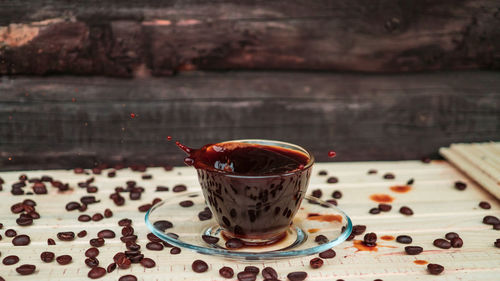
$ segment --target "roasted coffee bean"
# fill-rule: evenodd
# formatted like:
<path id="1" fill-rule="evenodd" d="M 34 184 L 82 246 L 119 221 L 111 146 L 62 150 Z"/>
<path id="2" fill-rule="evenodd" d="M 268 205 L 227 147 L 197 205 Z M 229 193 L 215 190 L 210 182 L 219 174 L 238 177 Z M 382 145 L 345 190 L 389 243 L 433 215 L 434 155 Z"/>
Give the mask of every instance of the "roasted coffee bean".
<path id="1" fill-rule="evenodd" d="M 89 241 L 90 245 L 94 247 L 100 247 L 104 245 L 105 244 L 105 240 L 102 238 L 94 238 Z"/>
<path id="2" fill-rule="evenodd" d="M 327 237 L 323 235 L 319 235 L 315 237 L 315 242 L 321 245 L 322 244 L 324 244 L 328 242 L 329 241 Z"/>
<path id="3" fill-rule="evenodd" d="M 243 247 L 244 245 L 243 241 L 237 238 L 230 238 L 232 239 L 228 239 L 225 244 L 227 248 L 232 249 L 238 249 Z"/>
<path id="4" fill-rule="evenodd" d="M 326 176 L 328 174 L 327 171 L 324 170 L 320 170 L 318 173 L 319 176 Z"/>
<path id="5" fill-rule="evenodd" d="M 42 252 L 40 256 L 41 260 L 46 263 L 49 263 L 53 261 L 55 257 L 55 254 L 52 252 L 44 251 L 46 252 Z"/>
<path id="6" fill-rule="evenodd" d="M 121 232 L 122 234 L 122 236 L 129 236 L 134 234 L 134 228 L 130 226 L 126 226 L 124 227 L 123 227 Z"/>
<path id="7" fill-rule="evenodd" d="M 182 192 L 187 190 L 187 187 L 184 185 L 181 184 L 179 185 L 174 186 L 172 191 L 175 192 Z"/>
<path id="8" fill-rule="evenodd" d="M 364 235 L 363 245 L 370 247 L 376 246 L 377 236 L 375 233 L 371 232 Z"/>
<path id="9" fill-rule="evenodd" d="M 3 229 L 3 225 L 4 224 L 0 223 L 0 229 Z"/>
<path id="10" fill-rule="evenodd" d="M 120 269 L 127 269 L 131 266 L 131 262 L 129 258 L 128 258 L 124 255 L 122 256 L 121 256 L 115 261 L 117 265 Z"/>
<path id="11" fill-rule="evenodd" d="M 400 208 L 399 212 L 402 214 L 406 215 L 410 216 L 408 215 L 413 215 L 413 211 L 408 207 L 406 206 L 404 206 Z"/>
<path id="12" fill-rule="evenodd" d="M 130 192 L 129 197 L 130 200 L 139 200 L 141 199 L 141 195 L 143 195 L 139 192 Z"/>
<path id="13" fill-rule="evenodd" d="M 113 216 L 113 212 L 108 208 L 106 209 L 105 209 L 104 213 L 104 217 L 109 218 Z"/>
<path id="14" fill-rule="evenodd" d="M 219 238 L 217 237 L 212 236 L 208 235 L 202 235 L 202 238 L 206 243 L 211 244 L 216 244 L 219 240 Z"/>
<path id="15" fill-rule="evenodd" d="M 95 196 L 84 196 L 80 198 L 80 202 L 85 205 L 88 205 L 100 202 L 99 200 L 96 200 Z"/>
<path id="16" fill-rule="evenodd" d="M 146 248 L 153 251 L 160 251 L 164 249 L 162 248 L 164 248 L 162 244 L 158 242 L 150 242 L 146 244 Z"/>
<path id="17" fill-rule="evenodd" d="M 383 175 L 383 178 L 386 179 L 395 179 L 395 175 L 391 173 L 387 173 Z"/>
<path id="18" fill-rule="evenodd" d="M 116 235 L 112 230 L 106 229 L 98 232 L 97 236 L 100 238 L 109 239 L 115 238 L 116 236 Z"/>
<path id="19" fill-rule="evenodd" d="M 414 183 L 414 179 L 412 178 L 408 180 L 406 184 L 407 185 L 412 185 Z"/>
<path id="20" fill-rule="evenodd" d="M 154 200 L 153 198 L 152 205 L 154 205 L 162 201 L 160 198 L 155 198 Z"/>
<path id="21" fill-rule="evenodd" d="M 94 214 L 92 217 L 92 221 L 99 221 L 103 219 L 104 218 L 102 214 L 98 213 Z"/>
<path id="22" fill-rule="evenodd" d="M 383 212 L 387 212 L 391 210 L 392 208 L 392 206 L 388 204 L 384 204 L 382 203 L 378 205 L 378 209 Z"/>
<path id="23" fill-rule="evenodd" d="M 140 263 L 141 261 L 144 257 L 144 255 L 142 254 L 137 254 L 139 255 L 129 257 L 129 258 L 132 264 L 133 263 Z"/>
<path id="24" fill-rule="evenodd" d="M 65 265 L 69 264 L 72 260 L 72 257 L 69 255 L 61 255 L 56 258 L 56 261 L 61 265 Z"/>
<path id="25" fill-rule="evenodd" d="M 90 186 L 86 188 L 88 194 L 89 193 L 97 193 L 98 189 L 96 186 Z"/>
<path id="26" fill-rule="evenodd" d="M 454 232 L 450 232 L 446 234 L 445 237 L 446 239 L 451 240 L 454 238 L 456 238 L 460 236 L 456 233 Z"/>
<path id="27" fill-rule="evenodd" d="M 39 213 L 35 211 L 33 211 L 26 214 L 28 215 L 33 219 L 39 219 L 40 217 Z"/>
<path id="28" fill-rule="evenodd" d="M 132 222 L 130 219 L 124 218 L 126 219 L 121 219 L 118 223 L 118 225 L 123 227 L 124 226 L 131 226 Z"/>
<path id="29" fill-rule="evenodd" d="M 16 214 L 20 213 L 24 211 L 24 204 L 22 203 L 17 203 L 11 206 L 11 212 L 15 214 Z"/>
<path id="30" fill-rule="evenodd" d="M 332 249 L 328 249 L 330 250 L 327 250 L 323 252 L 319 253 L 319 257 L 324 258 L 322 259 L 327 259 L 334 258 L 336 256 L 336 252 Z"/>
<path id="31" fill-rule="evenodd" d="M 336 199 L 340 199 L 342 197 L 342 193 L 340 191 L 336 190 L 332 193 L 332 197 Z"/>
<path id="32" fill-rule="evenodd" d="M 128 274 L 128 275 L 121 276 L 118 281 L 136 281 L 138 280 L 136 276 Z"/>
<path id="33" fill-rule="evenodd" d="M 324 263 L 322 259 L 320 258 L 314 258 L 310 260 L 310 264 L 311 268 L 315 269 L 320 268 L 323 264 Z"/>
<path id="34" fill-rule="evenodd" d="M 11 265 L 15 264 L 19 262 L 19 257 L 15 255 L 9 255 L 11 256 L 6 256 L 2 261 L 3 264 L 6 265 Z"/>
<path id="35" fill-rule="evenodd" d="M 462 191 L 466 189 L 467 185 L 466 183 L 460 181 L 456 181 L 458 182 L 455 182 L 455 188 L 458 190 Z"/>
<path id="36" fill-rule="evenodd" d="M 91 268 L 97 267 L 99 264 L 99 263 L 98 259 L 94 258 L 86 258 L 85 261 L 84 261 L 87 266 Z"/>
<path id="37" fill-rule="evenodd" d="M 321 198 L 322 196 L 322 191 L 320 189 L 317 189 L 313 190 L 311 195 L 316 198 Z"/>
<path id="38" fill-rule="evenodd" d="M 500 230 L 500 223 L 498 224 L 494 224 L 493 227 L 494 230 Z"/>
<path id="39" fill-rule="evenodd" d="M 55 241 L 51 238 L 48 238 L 47 243 L 49 246 L 52 245 L 56 245 Z"/>
<path id="40" fill-rule="evenodd" d="M 261 270 L 257 267 L 253 266 L 246 266 L 244 269 L 245 272 L 250 272 L 256 275 L 258 275 L 258 274 L 260 271 Z"/>
<path id="41" fill-rule="evenodd" d="M 16 272 L 20 274 L 21 275 L 29 275 L 35 272 L 37 266 L 29 264 L 24 264 L 17 268 L 16 267 Z"/>
<path id="42" fill-rule="evenodd" d="M 112 263 L 110 264 L 109 264 L 106 271 L 108 272 L 106 273 L 110 273 L 113 272 L 116 268 L 116 266 L 117 268 L 116 263 Z"/>
<path id="43" fill-rule="evenodd" d="M 80 238 L 82 238 L 86 236 L 87 234 L 88 233 L 84 230 L 81 231 L 76 235 Z"/>
<path id="44" fill-rule="evenodd" d="M 364 225 L 354 225 L 352 230 L 352 234 L 356 235 L 360 235 L 364 233 L 366 229 L 366 226 Z"/>
<path id="45" fill-rule="evenodd" d="M 47 190 L 45 184 L 44 184 L 41 182 L 36 182 L 33 186 L 32 188 L 34 193 L 39 195 L 42 194 L 47 194 Z"/>
<path id="46" fill-rule="evenodd" d="M 137 251 L 141 249 L 141 248 L 142 247 L 134 242 L 127 242 L 126 245 L 127 249 L 134 251 Z"/>
<path id="47" fill-rule="evenodd" d="M 492 225 L 499 224 L 500 222 L 500 221 L 497 217 L 493 216 L 485 216 L 483 219 L 483 223 L 485 224 Z"/>
<path id="48" fill-rule="evenodd" d="M 256 274 L 252 273 L 253 272 L 242 271 L 237 274 L 238 281 L 255 281 L 256 279 Z"/>
<path id="49" fill-rule="evenodd" d="M 157 186 L 156 188 L 156 192 L 167 192 L 169 191 L 169 187 L 163 186 Z"/>
<path id="50" fill-rule="evenodd" d="M 369 211 L 370 214 L 379 214 L 380 212 L 381 211 L 377 208 L 371 208 Z"/>
<path id="51" fill-rule="evenodd" d="M 274 268 L 270 267 L 265 267 L 262 271 L 262 275 L 264 278 L 265 279 L 276 279 L 278 278 L 278 274 Z"/>
<path id="52" fill-rule="evenodd" d="M 219 271 L 220 276 L 221 276 L 227 279 L 232 278 L 234 276 L 234 272 L 232 268 L 231 267 L 223 266 Z"/>
<path id="53" fill-rule="evenodd" d="M 180 253 L 181 251 L 181 249 L 177 247 L 173 247 L 172 249 L 171 247 L 170 254 L 171 254 L 175 255 Z"/>
<path id="54" fill-rule="evenodd" d="M 411 244 L 412 242 L 412 238 L 410 236 L 406 235 L 399 235 L 398 237 L 397 235 L 396 241 L 403 244 Z"/>
<path id="55" fill-rule="evenodd" d="M 33 224 L 33 220 L 34 219 L 25 217 L 21 217 L 16 219 L 16 223 L 20 226 L 28 226 Z"/>
<path id="56" fill-rule="evenodd" d="M 29 244 L 30 244 L 30 237 L 26 235 L 19 235 L 15 237 L 14 237 L 12 241 L 12 244 L 15 246 L 25 246 Z"/>
<path id="57" fill-rule="evenodd" d="M 83 203 L 79 209 L 80 212 L 83 212 L 87 210 L 87 205 L 84 204 Z"/>
<path id="58" fill-rule="evenodd" d="M 143 258 L 140 262 L 141 265 L 146 268 L 151 268 L 156 266 L 156 265 L 155 261 L 149 258 Z"/>
<path id="59" fill-rule="evenodd" d="M 481 201 L 479 204 L 479 207 L 483 209 L 490 209 L 491 207 L 490 203 L 489 203 L 485 201 Z"/>
<path id="60" fill-rule="evenodd" d="M 106 274 L 106 270 L 104 268 L 100 267 L 93 267 L 88 273 L 88 277 L 92 279 L 97 279 L 102 277 Z"/>
<path id="61" fill-rule="evenodd" d="M 146 205 L 142 205 L 138 207 L 138 210 L 141 212 L 146 212 L 153 206 L 150 204 L 144 204 Z"/>
<path id="62" fill-rule="evenodd" d="M 113 259 L 116 263 L 118 260 L 119 259 L 122 257 L 126 257 L 126 256 L 123 252 L 119 252 L 115 254 L 113 258 Z"/>
<path id="63" fill-rule="evenodd" d="M 125 255 L 130 258 L 131 257 L 136 256 L 141 254 L 141 251 L 138 251 L 128 250 L 124 252 Z"/>
<path id="64" fill-rule="evenodd" d="M 494 246 L 498 248 L 500 248 L 500 239 L 496 239 L 495 243 L 494 241 Z"/>
<path id="65" fill-rule="evenodd" d="M 11 194 L 16 196 L 21 195 L 23 195 L 25 193 L 24 190 L 23 190 L 20 188 L 12 188 L 11 190 Z"/>
<path id="66" fill-rule="evenodd" d="M 173 225 L 170 221 L 164 220 L 159 220 L 161 221 L 156 221 L 153 225 L 158 229 L 161 231 L 165 231 L 165 230 L 173 227 Z"/>
<path id="67" fill-rule="evenodd" d="M 208 270 L 208 266 L 207 263 L 202 260 L 195 260 L 192 264 L 192 270 L 195 272 L 200 273 L 204 272 Z"/>
<path id="68" fill-rule="evenodd" d="M 287 278 L 291 281 L 301 281 L 306 279 L 307 277 L 307 273 L 302 271 L 297 271 L 299 272 L 292 272 L 287 275 Z"/>
<path id="69" fill-rule="evenodd" d="M 335 206 L 339 205 L 338 204 L 336 200 L 334 199 L 327 199 L 326 202 L 331 204 Z"/>
<path id="70" fill-rule="evenodd" d="M 351 233 L 346 240 L 346 241 L 350 241 L 354 239 L 355 237 L 356 236 L 352 233 Z"/>
<path id="71" fill-rule="evenodd" d="M 200 212 L 199 211 L 198 216 L 199 220 L 202 221 L 208 220 L 212 218 L 212 214 L 210 210 L 205 210 Z"/>
<path id="72" fill-rule="evenodd" d="M 142 179 L 148 180 L 146 179 L 152 179 L 152 175 L 148 174 L 144 174 L 143 176 L 142 174 Z"/>
<path id="73" fill-rule="evenodd" d="M 330 177 L 327 179 L 327 183 L 332 183 L 330 184 L 338 183 L 338 178 L 336 177 Z"/>
<path id="74" fill-rule="evenodd" d="M 57 235 L 58 239 L 64 241 L 70 241 L 74 240 L 75 237 L 75 233 L 70 231 L 68 232 L 59 232 Z"/>
<path id="75" fill-rule="evenodd" d="M 137 239 L 137 235 L 131 235 L 127 236 L 124 236 L 119 239 L 124 243 L 131 242 L 135 242 Z"/>
<path id="76" fill-rule="evenodd" d="M 446 249 L 447 249 L 451 248 L 451 243 L 448 241 L 444 239 L 435 239 L 433 243 L 433 245 L 439 248 Z"/>
<path id="77" fill-rule="evenodd" d="M 186 201 L 182 201 L 178 204 L 182 207 L 190 207 L 194 205 L 194 202 L 190 200 L 184 200 Z"/>
<path id="78" fill-rule="evenodd" d="M 99 254 L 99 250 L 97 248 L 93 247 L 94 248 L 89 248 L 87 251 L 86 249 L 85 256 L 91 258 L 96 258 Z"/>
<path id="79" fill-rule="evenodd" d="M 405 252 L 409 255 L 416 255 L 420 254 L 423 250 L 423 248 L 419 246 L 406 246 L 405 248 Z"/>
<path id="80" fill-rule="evenodd" d="M 5 236 L 10 238 L 16 236 L 17 234 L 17 232 L 15 230 L 11 229 L 7 229 L 5 232 Z"/>
<path id="81" fill-rule="evenodd" d="M 91 220 L 91 217 L 89 215 L 83 214 L 84 215 L 80 215 L 78 218 L 78 221 L 83 222 L 87 222 Z"/>
<path id="82" fill-rule="evenodd" d="M 427 269 L 430 274 L 434 275 L 438 275 L 444 271 L 444 267 L 442 265 L 429 263 L 427 266 Z"/>
<path id="83" fill-rule="evenodd" d="M 461 248 L 463 245 L 463 241 L 460 237 L 456 237 L 451 240 L 451 246 L 454 248 Z"/>

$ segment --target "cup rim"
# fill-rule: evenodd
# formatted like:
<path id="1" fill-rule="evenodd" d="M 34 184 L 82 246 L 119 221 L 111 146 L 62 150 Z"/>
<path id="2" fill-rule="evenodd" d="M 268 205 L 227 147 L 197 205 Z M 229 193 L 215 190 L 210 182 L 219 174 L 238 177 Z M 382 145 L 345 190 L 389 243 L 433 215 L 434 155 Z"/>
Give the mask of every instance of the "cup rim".
<path id="1" fill-rule="evenodd" d="M 203 169 L 199 168 L 199 170 L 203 170 L 206 171 L 219 173 L 223 175 L 228 177 L 239 178 L 253 179 L 270 178 L 288 176 L 296 174 L 304 171 L 308 169 L 313 165 L 315 161 L 314 157 L 312 153 L 306 149 L 298 145 L 292 143 L 280 141 L 264 139 L 240 139 L 236 140 L 231 140 L 220 142 L 219 143 L 237 142 L 254 143 L 267 145 L 271 146 L 274 144 L 280 144 L 284 145 L 289 146 L 307 154 L 309 156 L 309 160 L 302 170 L 294 170 L 289 172 L 276 174 L 260 175 L 244 175 L 236 173 L 228 173 L 224 171 L 215 169 L 211 170 Z"/>

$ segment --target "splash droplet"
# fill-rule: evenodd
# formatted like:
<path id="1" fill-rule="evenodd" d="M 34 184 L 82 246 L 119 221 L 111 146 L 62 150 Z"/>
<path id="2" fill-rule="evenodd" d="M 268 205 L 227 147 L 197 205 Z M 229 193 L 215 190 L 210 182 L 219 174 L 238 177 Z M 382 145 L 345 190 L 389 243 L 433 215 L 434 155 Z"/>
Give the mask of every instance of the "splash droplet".
<path id="1" fill-rule="evenodd" d="M 334 151 L 329 151 L 328 153 L 328 157 L 332 158 L 336 156 L 336 152 Z"/>

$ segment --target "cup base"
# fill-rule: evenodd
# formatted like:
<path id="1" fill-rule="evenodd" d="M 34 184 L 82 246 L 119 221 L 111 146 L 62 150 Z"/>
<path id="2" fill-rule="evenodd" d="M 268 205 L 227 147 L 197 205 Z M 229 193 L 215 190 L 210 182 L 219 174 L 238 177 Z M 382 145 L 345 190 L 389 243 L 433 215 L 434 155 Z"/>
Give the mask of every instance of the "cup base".
<path id="1" fill-rule="evenodd" d="M 246 248 L 247 247 L 256 247 L 269 246 L 278 243 L 284 239 L 285 239 L 287 235 L 287 231 L 261 239 L 257 238 L 242 237 L 240 236 L 234 235 L 228 231 L 222 230 L 221 233 L 222 238 L 227 241 L 228 240 L 232 238 L 236 238 L 242 241 Z"/>

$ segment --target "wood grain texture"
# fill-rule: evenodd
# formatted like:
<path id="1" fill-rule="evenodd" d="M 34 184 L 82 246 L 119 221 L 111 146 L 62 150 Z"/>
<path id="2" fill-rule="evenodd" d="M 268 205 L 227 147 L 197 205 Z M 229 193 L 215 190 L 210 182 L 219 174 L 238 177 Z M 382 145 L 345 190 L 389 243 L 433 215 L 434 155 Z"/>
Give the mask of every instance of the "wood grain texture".
<path id="1" fill-rule="evenodd" d="M 0 169 L 91 167 L 96 163 L 157 164 L 170 164 L 181 165 L 184 154 L 165 138 L 169 135 L 193 147 L 200 147 L 205 144 L 233 139 L 252 138 L 276 139 L 299 144 L 312 151 L 318 161 L 328 161 L 327 152 L 332 149 L 337 152 L 337 161 L 419 159 L 424 156 L 437 157 L 438 148 L 454 142 L 472 142 L 500 139 L 500 74 L 493 72 L 469 72 L 402 75 L 360 75 L 350 74 L 251 72 L 207 73 L 199 72 L 168 78 L 154 78 L 129 80 L 100 78 L 59 77 L 43 78 L 4 78 L 0 86 Z M 136 114 L 137 118 L 131 118 L 130 113 Z"/>
<path id="2" fill-rule="evenodd" d="M 179 71 L 193 70 L 262 69 L 330 70 L 343 71 L 390 72 L 456 69 L 500 69 L 500 5 L 499 1 L 481 0 L 409 1 L 387 0 L 367 1 L 363 0 L 319 1 L 296 0 L 290 1 L 131 1 L 109 1 L 105 3 L 90 1 L 48 1 L 34 0 L 29 5 L 16 1 L 0 1 L 0 74 L 39 74 L 62 73 L 104 75 L 125 77 L 149 75 L 171 75 Z"/>
<path id="3" fill-rule="evenodd" d="M 500 251 L 492 245 L 499 233 L 481 222 L 485 215 L 500 216 L 500 202 L 445 162 L 437 161 L 427 164 L 416 161 L 388 162 L 316 163 L 308 190 L 320 188 L 323 192 L 323 198 L 327 199 L 334 190 L 339 190 L 344 194 L 338 201 L 340 207 L 350 215 L 354 223 L 367 225 L 367 232 L 376 232 L 378 236 L 407 234 L 412 236 L 414 245 L 423 246 L 424 252 L 417 256 L 404 255 L 404 245 L 391 241 L 378 240 L 380 246 L 377 252 L 356 252 L 352 242 L 345 242 L 334 248 L 338 255 L 333 259 L 327 259 L 321 269 L 313 270 L 308 265 L 310 257 L 279 261 L 251 263 L 261 269 L 265 266 L 274 266 L 283 281 L 290 271 L 305 270 L 309 275 L 308 280 L 334 280 L 338 279 L 371 281 L 378 278 L 385 280 L 400 280 L 404 278 L 411 280 L 451 280 L 497 280 L 500 273 Z M 150 180 L 141 180 L 142 173 L 119 169 L 115 178 L 109 178 L 104 175 L 76 175 L 72 171 L 56 170 L 3 172 L 0 175 L 5 181 L 4 190 L 0 192 L 3 202 L 0 206 L 0 222 L 4 224 L 3 233 L 8 227 L 31 236 L 32 241 L 29 247 L 13 247 L 9 238 L 4 236 L 0 243 L 2 257 L 12 254 L 20 255 L 21 263 L 34 263 L 39 268 L 35 275 L 22 277 L 23 280 L 84 280 L 89 269 L 84 263 L 84 252 L 89 247 L 88 240 L 102 229 L 111 229 L 119 233 L 118 220 L 126 217 L 131 218 L 145 256 L 157 260 L 157 267 L 147 270 L 138 265 L 133 265 L 129 270 L 118 270 L 99 280 L 117 280 L 120 275 L 135 274 L 141 281 L 156 280 L 225 280 L 218 275 L 218 269 L 223 266 L 231 266 L 237 273 L 249 264 L 194 253 L 184 249 L 180 255 L 173 256 L 166 250 L 158 252 L 145 249 L 147 231 L 143 218 L 144 214 L 137 211 L 138 206 L 157 197 L 166 198 L 174 194 L 170 192 L 154 193 L 155 185 L 171 186 L 181 183 L 187 184 L 189 192 L 199 190 L 195 169 L 184 167 L 176 167 L 168 173 L 161 168 L 149 168 L 147 172 L 154 177 Z M 95 185 L 100 187 L 96 197 L 102 200 L 101 204 L 89 205 L 88 214 L 101 212 L 108 207 L 114 211 L 113 217 L 99 222 L 79 223 L 76 218 L 82 213 L 64 211 L 66 202 L 77 200 L 85 194 L 85 190 L 77 187 L 78 182 L 86 180 L 91 176 L 95 177 Z M 39 177 L 46 174 L 70 184 L 72 190 L 61 194 L 50 188 L 49 195 L 13 196 L 9 193 L 10 186 L 22 173 L 30 177 Z M 18 227 L 15 223 L 16 216 L 10 212 L 10 206 L 26 198 L 33 198 L 37 203 L 37 210 L 42 217 L 30 227 Z M 127 180 L 135 180 L 146 189 L 141 201 L 127 201 L 123 207 L 116 207 L 108 197 L 116 186 L 123 186 Z M 387 193 L 395 198 L 392 211 L 376 215 L 368 215 L 368 210 L 377 204 L 368 198 L 372 193 Z M 441 238 L 449 231 L 457 231 L 464 241 L 464 247 L 445 250 L 434 247 L 431 242 L 437 238 Z M 102 265 L 109 265 L 114 254 L 125 249 L 119 238 L 107 240 L 98 257 Z M 88 237 L 69 242 L 56 241 L 57 245 L 47 247 L 46 238 L 56 238 L 56 233 L 62 231 L 78 231 L 87 229 Z M 47 250 L 54 251 L 56 255 L 69 254 L 74 258 L 70 265 L 44 264 L 39 259 L 40 252 Z M 417 265 L 412 262 L 418 259 L 445 265 L 445 271 L 438 277 L 427 274 L 425 265 Z M 201 274 L 192 272 L 190 265 L 194 259 L 204 259 L 210 266 L 208 272 Z M 404 184 L 410 178 L 414 179 L 413 189 L 407 193 L 393 193 L 389 187 L 396 184 Z M 0 275 L 7 280 L 18 280 L 15 266 L 0 266 Z M 416 213 L 410 217 L 401 215 L 396 210 L 402 205 L 410 206 Z M 457 191 L 453 186 L 458 179 L 468 184 L 467 190 Z M 479 201 L 488 201 L 493 206 L 488 211 L 478 207 Z M 326 179 L 330 176 L 336 176 L 340 181 L 335 184 L 327 184 Z M 381 176 L 389 171 L 397 177 L 393 180 L 386 180 Z M 379 173 L 372 175 L 366 174 L 369 169 L 376 169 Z M 327 171 L 328 176 L 320 176 L 316 173 L 321 170 Z"/>

